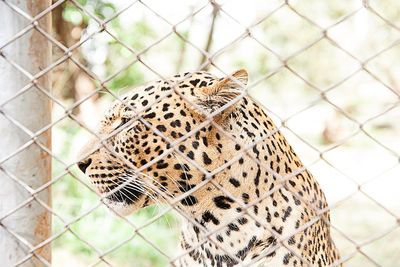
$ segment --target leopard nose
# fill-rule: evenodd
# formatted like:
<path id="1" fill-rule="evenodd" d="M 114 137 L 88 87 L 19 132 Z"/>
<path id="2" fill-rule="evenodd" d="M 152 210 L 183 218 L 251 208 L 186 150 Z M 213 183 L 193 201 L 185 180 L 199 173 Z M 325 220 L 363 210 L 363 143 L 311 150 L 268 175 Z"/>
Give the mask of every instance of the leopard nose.
<path id="1" fill-rule="evenodd" d="M 90 158 L 85 160 L 84 160 L 77 163 L 79 169 L 84 173 L 85 173 L 87 169 L 90 165 L 92 163 L 92 159 Z"/>

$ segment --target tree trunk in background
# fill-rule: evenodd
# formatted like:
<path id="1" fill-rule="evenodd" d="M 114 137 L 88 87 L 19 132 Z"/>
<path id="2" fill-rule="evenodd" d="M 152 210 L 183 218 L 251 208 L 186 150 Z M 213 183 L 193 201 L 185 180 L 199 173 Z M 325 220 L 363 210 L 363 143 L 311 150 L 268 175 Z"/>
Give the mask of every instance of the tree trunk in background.
<path id="1" fill-rule="evenodd" d="M 74 103 L 79 101 L 89 95 L 93 94 L 94 95 L 85 101 L 72 111 L 73 113 L 78 115 L 78 117 L 82 123 L 93 129 L 97 121 L 95 118 L 102 113 L 99 109 L 97 102 L 99 95 L 98 93 L 94 93 L 96 88 L 92 79 L 85 74 L 75 63 L 69 60 L 57 67 L 55 70 L 53 82 L 54 91 L 57 96 L 66 99 L 72 99 Z M 85 23 L 75 26 L 64 20 L 62 16 L 65 4 L 53 11 L 54 30 L 58 39 L 65 47 L 70 47 L 80 40 L 82 31 L 88 26 Z M 87 65 L 78 48 L 72 52 L 72 57 L 84 65 Z M 64 53 L 60 49 L 56 49 L 55 54 L 60 53 Z"/>

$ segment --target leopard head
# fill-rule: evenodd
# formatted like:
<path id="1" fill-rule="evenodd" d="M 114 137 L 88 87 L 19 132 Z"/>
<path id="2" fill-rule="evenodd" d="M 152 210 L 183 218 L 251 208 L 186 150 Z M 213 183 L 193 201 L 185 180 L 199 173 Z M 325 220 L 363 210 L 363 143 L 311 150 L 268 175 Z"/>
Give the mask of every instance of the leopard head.
<path id="1" fill-rule="evenodd" d="M 78 166 L 81 171 L 87 175 L 107 205 L 118 213 L 125 215 L 139 209 L 166 199 L 176 202 L 180 208 L 192 209 L 210 192 L 210 186 L 195 186 L 206 182 L 207 178 L 206 174 L 221 165 L 233 156 L 235 143 L 221 131 L 231 131 L 230 122 L 232 113 L 242 101 L 243 87 L 247 82 L 247 72 L 242 69 L 224 78 L 218 78 L 206 72 L 185 73 L 169 79 L 154 81 L 134 89 L 122 96 L 114 102 L 102 121 L 96 135 L 82 150 Z"/>

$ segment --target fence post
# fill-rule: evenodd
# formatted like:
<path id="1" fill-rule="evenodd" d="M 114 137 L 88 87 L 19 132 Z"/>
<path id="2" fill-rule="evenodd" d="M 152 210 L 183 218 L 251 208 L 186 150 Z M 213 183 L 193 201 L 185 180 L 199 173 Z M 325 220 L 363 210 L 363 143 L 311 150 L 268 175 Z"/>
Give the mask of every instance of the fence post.
<path id="1" fill-rule="evenodd" d="M 4 44 L 32 22 L 20 14 L 20 10 L 33 17 L 50 6 L 52 0 L 8 0 L 0 2 L 0 134 L 0 266 L 49 266 L 51 257 L 51 244 L 44 245 L 40 244 L 51 236 L 51 212 L 38 202 L 42 202 L 51 207 L 51 192 L 49 187 L 43 190 L 35 191 L 51 179 L 51 156 L 40 147 L 38 142 L 44 147 L 51 148 L 51 133 L 49 129 L 36 137 L 35 133 L 51 123 L 51 100 L 35 86 L 10 101 L 7 101 L 33 80 L 23 73 L 19 67 L 34 76 L 51 63 L 51 42 L 33 28 L 5 47 L 1 49 Z M 36 22 L 39 27 L 51 34 L 51 11 Z M 48 91 L 51 86 L 49 73 L 36 80 L 38 85 Z M 24 127 L 30 131 L 23 131 Z M 11 5 L 17 9 L 10 8 Z"/>

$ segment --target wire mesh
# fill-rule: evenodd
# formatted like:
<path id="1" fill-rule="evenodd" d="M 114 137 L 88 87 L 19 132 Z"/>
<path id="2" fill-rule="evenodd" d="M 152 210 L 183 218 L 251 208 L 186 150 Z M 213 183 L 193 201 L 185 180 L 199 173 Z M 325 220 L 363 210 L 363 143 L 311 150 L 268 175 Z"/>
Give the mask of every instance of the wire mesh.
<path id="1" fill-rule="evenodd" d="M 238 9 L 232 9 L 229 2 L 203 1 L 193 3 L 179 15 L 167 15 L 164 9 L 173 10 L 179 6 L 175 3 L 159 6 L 159 2 L 149 1 L 101 2 L 106 13 L 97 11 L 101 3 L 70 0 L 53 1 L 49 6 L 33 15 L 17 6 L 13 1 L 2 0 L 0 4 L 10 12 L 25 19 L 27 23 L 17 32 L 0 40 L 0 59 L 25 76 L 28 82 L 7 99 L 1 99 L 0 116 L 29 137 L 29 141 L 0 159 L 0 170 L 7 179 L 22 186 L 31 196 L 7 210 L 1 210 L 0 226 L 23 246 L 25 256 L 14 260 L 14 266 L 24 266 L 34 258 L 40 266 L 51 266 L 50 261 L 42 257 L 39 251 L 52 247 L 56 250 L 74 250 L 56 242 L 68 235 L 90 252 L 90 261 L 76 266 L 140 266 L 129 262 L 122 264 L 113 260 L 112 255 L 140 238 L 152 252 L 143 254 L 144 258 L 157 254 L 163 264 L 174 266 L 186 256 L 194 253 L 206 243 L 213 244 L 240 266 L 268 266 L 268 262 L 261 262 L 266 256 L 283 247 L 306 266 L 314 266 L 285 242 L 322 219 L 330 225 L 341 255 L 340 260 L 330 265 L 375 266 L 396 266 L 396 246 L 398 254 L 399 210 L 394 203 L 399 198 L 383 198 L 399 182 L 390 178 L 398 175 L 399 149 L 392 137 L 376 131 L 370 125 L 383 120 L 379 127 L 398 133 L 395 121 L 399 105 L 399 90 L 397 77 L 389 74 L 398 70 L 398 63 L 388 67 L 376 62 L 383 59 L 386 63 L 399 44 L 399 27 L 395 17 L 388 15 L 380 3 L 365 1 L 340 3 L 342 13 L 334 20 L 324 13 L 321 19 L 309 9 L 320 5 L 312 1 L 305 6 L 299 1 L 274 1 L 268 6 L 260 2 L 254 4 L 258 11 L 251 21 L 243 21 L 239 8 L 246 8 L 243 2 Z M 240 93 L 226 105 L 215 110 L 206 110 L 177 90 L 180 80 L 166 83 L 174 89 L 170 94 L 178 94 L 185 103 L 198 110 L 206 119 L 194 128 L 176 138 L 170 138 L 143 118 L 145 110 L 135 111 L 135 120 L 109 135 L 100 135 L 93 129 L 100 110 L 111 100 L 125 103 L 114 83 L 127 71 L 125 79 L 135 75 L 131 69 L 148 73 L 145 78 L 154 78 L 167 81 L 169 75 L 183 71 L 182 66 L 196 70 L 211 69 L 234 80 L 241 89 Z M 130 235 L 107 233 L 100 229 L 88 229 L 96 222 L 87 219 L 108 204 L 105 197 L 97 197 L 96 190 L 76 171 L 75 163 L 103 147 L 139 174 L 174 152 L 204 175 L 204 180 L 175 199 L 154 184 L 154 179 L 141 175 L 142 179 L 150 189 L 164 198 L 167 208 L 140 221 L 115 214 L 118 220 L 129 229 Z M 240 198 L 214 181 L 214 177 L 238 161 L 259 143 L 279 132 L 284 132 L 307 157 L 305 166 L 283 176 L 255 157 L 250 157 L 259 166 L 263 166 L 278 182 L 278 186 L 246 203 Z M 241 143 L 214 120 L 217 116 L 250 95 L 280 124 L 272 132 L 248 145 Z M 258 203 L 270 198 L 283 187 L 317 214 L 308 223 L 299 227 L 295 233 L 281 234 L 250 212 Z M 276 241 L 274 246 L 245 262 L 212 237 L 245 215 L 264 228 Z M 176 205 L 200 189 L 211 185 L 241 208 L 241 212 L 211 231 Z M 168 145 L 168 149 L 139 168 L 118 154 L 106 141 L 131 126 L 134 121 L 139 121 L 150 129 Z M 211 171 L 179 149 L 180 144 L 207 126 L 213 126 L 241 148 L 233 158 Z M 58 170 L 49 181 L 36 188 L 22 182 L 20 178 L 5 167 L 5 163 L 27 149 L 34 144 L 51 157 Z M 146 230 L 172 212 L 198 228 L 201 236 L 197 245 L 180 253 L 173 253 Z M 24 237 L 7 228 L 5 220 L 32 202 L 40 204 L 54 219 L 52 235 L 39 243 L 31 243 Z M 49 125 L 33 131 L 5 111 L 5 107 L 22 95 L 33 90 L 45 95 L 53 104 L 53 120 Z M 37 73 L 32 73 L 14 57 L 4 51 L 34 31 L 46 38 L 53 48 L 52 62 Z M 52 151 L 39 137 L 48 130 L 53 129 L 53 138 L 64 134 L 60 129 L 66 120 L 75 125 L 66 132 L 80 129 L 98 141 L 86 155 L 74 160 L 66 160 L 59 151 Z M 307 169 L 318 171 L 321 164 L 340 177 L 341 181 L 315 175 L 328 197 L 329 207 L 320 209 L 284 183 Z M 74 216 L 65 216 L 63 203 L 69 195 L 53 194 L 54 207 L 37 197 L 42 192 L 61 183 L 66 179 L 71 179 L 97 199 Z M 285 112 L 276 104 L 273 109 L 260 88 L 270 84 L 279 88 L 280 74 L 308 88 L 313 98 L 289 103 L 303 102 Z M 367 78 L 376 90 L 371 99 L 378 95 L 388 95 L 382 107 L 372 102 L 359 103 L 366 111 L 363 116 L 355 115 L 351 105 L 343 105 L 337 98 L 353 97 L 357 92 L 343 91 L 343 85 L 353 80 L 360 81 Z M 360 51 L 350 44 L 358 41 L 349 30 L 344 38 L 337 29 L 351 25 L 375 20 L 385 32 L 376 34 L 380 45 Z M 303 68 L 316 62 L 324 66 L 324 58 L 309 58 L 307 53 L 317 48 L 335 55 L 343 69 L 339 75 L 330 81 L 308 76 Z M 249 67 L 251 75 L 257 73 L 248 85 L 232 76 L 232 61 L 249 57 L 252 45 L 257 47 L 259 62 L 268 57 L 269 67 Z M 303 128 L 318 131 L 301 117 L 309 111 L 315 115 L 304 119 L 318 121 L 321 104 L 327 106 L 333 113 L 332 123 L 324 129 L 323 135 L 332 144 L 322 145 L 309 138 Z M 365 138 L 358 142 L 377 147 L 382 154 L 370 155 L 371 161 L 340 155 L 341 149 L 361 135 Z M 305 29 L 296 33 L 289 22 L 284 28 L 299 41 L 283 40 L 285 47 L 279 47 L 266 38 L 277 23 L 283 23 L 289 18 Z M 57 77 L 52 86 L 66 88 L 68 80 L 73 78 L 80 91 L 76 91 L 69 104 L 60 93 L 46 89 L 37 81 L 51 73 Z M 162 56 L 150 57 L 149 53 L 166 42 L 178 43 L 180 48 L 176 63 L 166 64 Z M 118 19 L 127 24 L 136 12 L 142 13 L 151 20 L 151 28 L 134 32 L 121 26 L 115 27 Z M 120 58 L 107 59 L 115 62 L 111 71 L 100 67 L 106 63 L 100 50 L 117 48 L 121 51 Z M 236 30 L 225 40 L 227 28 L 216 30 L 215 26 L 222 18 Z M 53 32 L 43 28 L 39 22 L 48 14 L 53 14 Z M 100 234 L 106 239 L 110 236 L 113 242 L 98 248 L 92 236 Z M 383 254 L 377 255 L 373 245 L 384 241 L 393 240 Z M 345 220 L 336 215 L 350 216 L 355 209 L 364 210 L 348 222 L 353 227 L 346 227 Z M 361 233 L 355 230 L 368 219 L 374 224 Z M 201 31 L 193 22 L 201 14 L 208 19 L 209 25 L 200 19 Z M 157 27 L 160 32 L 147 40 L 145 32 Z M 80 21 L 68 28 L 59 21 L 73 19 Z M 369 204 L 354 205 L 355 197 L 365 199 Z M 53 261 L 62 266 L 61 254 L 53 254 Z M 200 63 L 192 63 L 191 54 L 200 56 Z M 172 54 L 177 52 L 165 45 L 163 53 Z M 330 211 L 333 217 L 331 222 L 325 220 L 324 214 Z M 213 40 L 219 40 L 220 47 L 211 49 Z M 155 105 L 170 95 L 166 94 L 150 105 Z M 367 47 L 372 42 L 373 36 L 366 36 Z M 63 31 L 70 37 L 66 39 L 59 36 Z M 141 43 L 135 43 L 135 39 L 146 39 Z M 206 38 L 205 46 L 198 36 Z M 349 174 L 349 165 L 356 171 Z M 373 191 L 381 187 L 379 195 Z M 142 266 L 156 266 L 154 262 Z M 290 91 L 297 88 L 281 88 Z M 78 229 L 77 223 L 86 230 Z M 240 47 L 250 42 L 251 46 Z M 345 210 L 347 203 L 353 204 Z M 171 71 L 171 65 L 177 66 Z"/>

